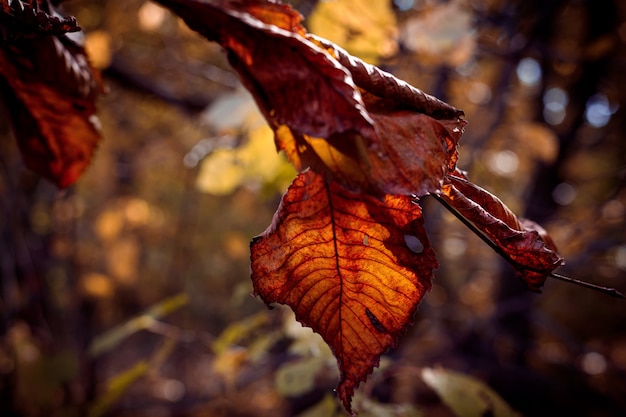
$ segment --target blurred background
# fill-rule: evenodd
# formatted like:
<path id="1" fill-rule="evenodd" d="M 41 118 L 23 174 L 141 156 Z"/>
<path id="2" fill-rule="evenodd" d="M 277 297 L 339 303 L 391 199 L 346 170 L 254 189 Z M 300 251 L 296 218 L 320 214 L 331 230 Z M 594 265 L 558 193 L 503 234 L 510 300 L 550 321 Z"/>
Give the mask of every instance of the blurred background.
<path id="1" fill-rule="evenodd" d="M 272 135 L 217 45 L 203 40 L 167 11 L 148 1 L 71 0 L 63 2 L 63 13 L 74 15 L 85 32 L 87 49 L 94 64 L 102 69 L 109 91 L 98 103 L 104 136 L 93 163 L 76 185 L 62 191 L 25 169 L 5 118 L 0 119 L 0 415 L 5 416 L 345 416 L 333 397 L 338 375 L 334 358 L 317 336 L 299 326 L 286 308 L 269 309 L 253 296 L 249 273 L 249 240 L 265 229 L 295 172 L 274 149 Z M 305 0 L 291 2 L 305 16 L 307 29 L 463 110 L 470 123 L 461 142 L 459 164 L 474 182 L 497 194 L 515 212 L 543 224 L 567 261 L 559 273 L 626 291 L 626 116 L 626 3 L 618 0 L 400 0 L 390 1 L 342 0 L 318 2 Z M 441 263 L 433 289 L 422 302 L 414 324 L 355 397 L 354 408 L 364 416 L 434 416 L 513 415 L 511 408 L 527 416 L 626 416 L 626 302 L 550 279 L 541 294 L 528 293 L 504 261 L 428 196 L 422 201 L 430 237 Z"/>

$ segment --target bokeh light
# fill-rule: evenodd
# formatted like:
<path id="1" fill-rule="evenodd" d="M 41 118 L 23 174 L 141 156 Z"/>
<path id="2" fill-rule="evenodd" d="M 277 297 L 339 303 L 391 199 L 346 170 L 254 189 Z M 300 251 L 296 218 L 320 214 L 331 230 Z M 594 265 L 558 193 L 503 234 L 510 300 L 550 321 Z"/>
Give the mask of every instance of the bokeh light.
<path id="1" fill-rule="evenodd" d="M 545 91 L 543 99 L 544 106 L 543 115 L 546 122 L 551 125 L 559 125 L 565 119 L 567 106 L 569 101 L 568 93 L 560 87 L 552 87 Z"/>
<path id="2" fill-rule="evenodd" d="M 608 99 L 605 94 L 599 93 L 589 98 L 586 104 L 585 115 L 585 119 L 587 123 L 596 128 L 601 128 L 608 124 L 612 115 L 617 109 L 612 109 Z"/>
<path id="3" fill-rule="evenodd" d="M 538 62 L 533 58 L 528 57 L 521 59 L 517 67 L 516 73 L 519 80 L 524 86 L 529 87 L 535 87 L 541 82 L 542 78 L 542 73 L 541 68 Z"/>

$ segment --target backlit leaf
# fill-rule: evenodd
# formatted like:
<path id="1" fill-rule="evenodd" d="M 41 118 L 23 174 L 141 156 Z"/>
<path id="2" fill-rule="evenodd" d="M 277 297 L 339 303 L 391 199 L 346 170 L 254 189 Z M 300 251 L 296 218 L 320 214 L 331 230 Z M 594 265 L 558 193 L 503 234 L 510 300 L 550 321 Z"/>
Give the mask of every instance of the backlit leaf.
<path id="1" fill-rule="evenodd" d="M 268 13 L 262 13 L 261 2 L 253 1 L 244 2 L 222 1 L 208 3 L 197 0 L 158 0 L 182 17 L 190 27 L 211 40 L 218 41 L 227 51 L 231 63 L 245 85 L 252 93 L 261 110 L 276 134 L 276 146 L 283 150 L 299 171 L 311 168 L 324 174 L 327 180 L 338 181 L 352 190 L 362 189 L 381 194 L 423 195 L 440 189 L 445 173 L 455 167 L 457 142 L 466 123 L 460 118 L 463 112 L 354 57 L 330 42 L 306 33 L 299 23 L 299 14 L 282 6 L 267 2 Z"/>
<path id="2" fill-rule="evenodd" d="M 41 35 L 36 37 L 24 37 L 8 42 L 0 48 L 0 86 L 13 122 L 13 129 L 25 162 L 28 167 L 51 180 L 61 187 L 66 187 L 75 181 L 87 166 L 100 139 L 98 119 L 95 115 L 95 99 L 102 90 L 102 84 L 99 74 L 90 65 L 83 48 L 65 35 L 54 36 Z"/>
<path id="3" fill-rule="evenodd" d="M 461 118 L 462 112 L 381 70 L 354 57 L 332 43 L 312 35 L 306 35 L 310 40 L 324 49 L 349 71 L 361 95 L 361 99 L 373 123 L 373 129 L 363 129 L 359 131 L 336 132 L 326 137 L 315 137 L 283 125 L 276 128 L 277 147 L 285 152 L 297 169 L 302 170 L 308 167 L 325 174 L 327 179 L 339 181 L 349 188 L 384 194 L 422 195 L 440 190 L 445 174 L 455 168 L 457 159 L 457 143 L 466 124 Z"/>
<path id="4" fill-rule="evenodd" d="M 157 0 L 181 16 L 189 26 L 210 40 L 217 41 L 226 49 L 230 63 L 235 69 L 246 87 L 251 91 L 264 115 L 273 126 L 285 125 L 315 137 L 325 137 L 335 132 L 366 129 L 370 126 L 371 121 L 364 110 L 358 92 L 351 81 L 349 72 L 327 54 L 304 37 L 304 30 L 300 25 L 301 16 L 287 6 L 259 1 L 243 1 L 225 0 L 210 2 L 195 0 Z M 328 103 L 322 107 L 319 103 Z"/>
<path id="5" fill-rule="evenodd" d="M 456 160 L 456 139 L 444 124 L 424 114 L 403 110 L 388 112 L 385 106 L 390 102 L 373 100 L 368 109 L 376 127 L 376 133 L 364 137 L 357 134 L 338 134 L 327 138 L 316 138 L 297 133 L 283 126 L 276 129 L 276 138 L 279 149 L 284 150 L 287 156 L 299 170 L 310 168 L 325 174 L 326 178 L 340 182 L 353 190 L 362 190 L 377 194 L 423 195 L 440 190 L 449 165 L 454 165 Z"/>
<path id="6" fill-rule="evenodd" d="M 419 302 L 431 286 L 433 271 L 438 265 L 425 233 L 420 208 L 409 197 L 387 196 L 381 199 L 351 192 L 335 182 L 326 183 L 321 175 L 308 171 L 299 175 L 284 196 L 272 225 L 251 243 L 252 275 L 255 292 L 267 303 L 282 303 L 292 307 L 298 320 L 317 331 L 331 347 L 338 361 L 342 377 L 337 391 L 347 409 L 356 386 L 378 365 L 380 355 L 395 344 L 410 322 Z"/>

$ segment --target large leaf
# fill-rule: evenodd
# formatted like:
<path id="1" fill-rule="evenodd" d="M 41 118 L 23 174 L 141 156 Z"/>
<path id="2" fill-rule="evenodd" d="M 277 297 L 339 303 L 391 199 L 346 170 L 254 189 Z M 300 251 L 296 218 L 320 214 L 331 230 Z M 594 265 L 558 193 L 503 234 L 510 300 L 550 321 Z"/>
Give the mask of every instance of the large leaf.
<path id="1" fill-rule="evenodd" d="M 102 84 L 99 74 L 90 65 L 83 48 L 63 34 L 54 36 L 32 33 L 28 36 L 23 34 L 17 39 L 9 41 L 0 48 L 0 86 L 13 122 L 13 129 L 25 162 L 28 167 L 51 180 L 61 187 L 66 187 L 77 179 L 89 163 L 100 138 L 98 120 L 96 116 L 95 99 L 102 90 Z M 73 26 L 39 11 L 36 15 L 43 27 L 48 23 L 53 34 L 64 29 L 75 30 Z M 12 17 L 10 28 L 22 23 L 28 27 L 28 20 L 20 22 L 19 18 L 31 14 L 18 14 Z"/>
<path id="2" fill-rule="evenodd" d="M 253 94 L 261 110 L 273 126 L 287 125 L 299 131 L 314 136 L 325 137 L 335 132 L 366 129 L 370 127 L 371 121 L 364 110 L 362 103 L 348 72 L 327 53 L 313 44 L 304 37 L 304 30 L 300 25 L 301 16 L 287 6 L 259 1 L 247 1 L 223 0 L 209 2 L 198 0 L 156 0 L 183 18 L 189 26 L 210 40 L 217 41 L 226 49 L 230 61 L 244 84 Z M 320 107 L 320 102 L 327 102 L 326 106 Z"/>
<path id="3" fill-rule="evenodd" d="M 338 361 L 342 376 L 338 389 L 339 395 L 348 410 L 353 392 L 378 363 L 380 355 L 395 344 L 410 322 L 419 302 L 430 287 L 433 273 L 438 264 L 425 232 L 420 207 L 409 198 L 402 196 L 385 196 L 383 200 L 347 190 L 337 182 L 326 183 L 321 175 L 308 171 L 297 177 L 284 197 L 272 224 L 262 235 L 254 239 L 251 246 L 252 276 L 255 292 L 268 304 L 276 302 L 292 306 L 298 320 L 317 331 L 331 347 Z"/>
<path id="4" fill-rule="evenodd" d="M 383 71 L 352 56 L 334 44 L 308 33 L 307 38 L 326 51 L 349 72 L 369 116 L 373 122 L 373 129 L 352 130 L 344 132 L 337 132 L 325 137 L 314 137 L 291 127 L 282 125 L 276 128 L 277 147 L 285 152 L 297 169 L 302 170 L 310 167 L 325 174 L 327 179 L 339 181 L 352 189 L 384 194 L 422 195 L 439 191 L 446 174 L 455 169 L 457 158 L 457 143 L 466 124 L 461 118 L 463 112 L 435 98 Z M 320 100 L 320 106 L 333 105 Z"/>
<path id="5" fill-rule="evenodd" d="M 276 143 L 300 171 L 311 168 L 324 174 L 326 179 L 337 181 L 353 190 L 366 190 L 380 194 L 422 195 L 440 190 L 445 174 L 456 165 L 456 146 L 465 124 L 461 111 L 354 57 L 328 41 L 306 33 L 299 24 L 300 16 L 289 8 L 273 3 L 264 3 L 265 13 L 259 1 L 229 1 L 203 2 L 199 0 L 157 0 L 181 16 L 189 26 L 211 40 L 217 41 L 227 50 L 230 61 L 246 87 L 250 90 L 269 123 L 276 131 Z"/>

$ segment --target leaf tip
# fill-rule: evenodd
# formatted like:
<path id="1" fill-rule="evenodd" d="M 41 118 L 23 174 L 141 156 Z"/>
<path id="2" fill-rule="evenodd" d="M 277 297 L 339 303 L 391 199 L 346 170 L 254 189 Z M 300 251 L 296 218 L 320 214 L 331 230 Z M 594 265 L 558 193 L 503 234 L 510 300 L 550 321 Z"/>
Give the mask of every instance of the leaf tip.
<path id="1" fill-rule="evenodd" d="M 354 382 L 342 378 L 342 380 L 336 390 L 339 399 L 347 412 L 351 417 L 356 415 L 352 408 L 352 398 L 354 394 L 355 388 L 356 388 Z"/>

